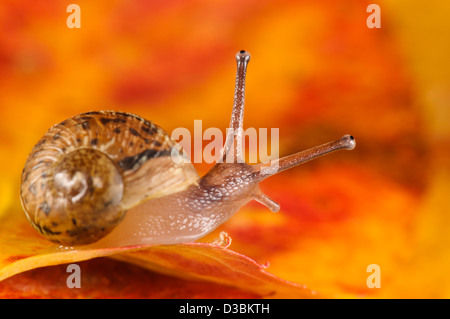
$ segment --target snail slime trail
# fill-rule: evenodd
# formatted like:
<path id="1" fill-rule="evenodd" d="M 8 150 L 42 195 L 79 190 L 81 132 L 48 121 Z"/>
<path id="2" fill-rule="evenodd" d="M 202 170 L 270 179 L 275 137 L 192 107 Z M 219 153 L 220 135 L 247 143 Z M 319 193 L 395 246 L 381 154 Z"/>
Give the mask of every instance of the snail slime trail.
<path id="1" fill-rule="evenodd" d="M 250 54 L 241 49 L 236 55 L 237 68 L 233 109 L 222 156 L 206 175 L 200 178 L 191 163 L 185 159 L 183 154 L 171 152 L 177 144 L 161 127 L 134 114 L 112 111 L 96 111 L 79 114 L 50 128 L 36 144 L 29 155 L 22 173 L 20 192 L 22 204 L 28 219 L 35 229 L 49 240 L 68 246 L 105 248 L 138 245 L 178 244 L 197 240 L 214 230 L 252 199 L 277 212 L 281 206 L 259 190 L 259 183 L 268 177 L 333 151 L 344 149 L 350 150 L 355 147 L 355 139 L 348 134 L 339 139 L 289 156 L 263 163 L 252 165 L 245 163 L 242 150 L 242 139 L 245 93 L 245 81 Z"/>

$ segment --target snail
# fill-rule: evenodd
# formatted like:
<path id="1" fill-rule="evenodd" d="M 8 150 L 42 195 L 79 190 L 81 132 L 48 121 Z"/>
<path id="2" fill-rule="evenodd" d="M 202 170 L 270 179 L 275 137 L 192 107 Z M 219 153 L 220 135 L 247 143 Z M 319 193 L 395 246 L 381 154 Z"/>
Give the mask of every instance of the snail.
<path id="1" fill-rule="evenodd" d="M 241 50 L 236 54 L 237 70 L 234 101 L 230 125 L 220 160 L 200 179 L 192 163 L 186 161 L 183 152 L 175 152 L 177 145 L 162 128 L 134 114 L 112 111 L 96 111 L 79 114 L 50 128 L 34 147 L 28 157 L 21 178 L 20 197 L 26 216 L 36 230 L 49 240 L 67 246 L 81 246 L 112 247 L 145 244 L 176 244 L 196 241 L 212 231 L 227 220 L 243 206 L 253 199 L 263 204 L 273 211 L 279 211 L 280 205 L 259 190 L 259 183 L 270 176 L 335 150 L 355 148 L 355 139 L 348 134 L 339 139 L 289 156 L 253 165 L 245 163 L 241 150 L 246 72 L 250 57 L 248 52 Z"/>

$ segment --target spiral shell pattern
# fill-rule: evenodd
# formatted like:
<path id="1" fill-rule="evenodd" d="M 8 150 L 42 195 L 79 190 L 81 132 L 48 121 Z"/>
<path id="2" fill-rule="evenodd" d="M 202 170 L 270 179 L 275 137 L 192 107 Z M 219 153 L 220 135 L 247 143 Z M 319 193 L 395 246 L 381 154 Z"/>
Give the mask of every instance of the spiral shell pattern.
<path id="1" fill-rule="evenodd" d="M 34 147 L 27 160 L 22 174 L 21 193 L 22 204 L 29 220 L 35 229 L 50 240 L 69 246 L 88 244 L 96 241 L 108 234 L 123 218 L 127 210 L 148 199 L 167 195 L 183 190 L 191 184 L 198 182 L 198 176 L 192 164 L 185 161 L 174 161 L 172 149 L 176 144 L 162 128 L 134 114 L 110 111 L 81 113 L 50 128 Z"/>

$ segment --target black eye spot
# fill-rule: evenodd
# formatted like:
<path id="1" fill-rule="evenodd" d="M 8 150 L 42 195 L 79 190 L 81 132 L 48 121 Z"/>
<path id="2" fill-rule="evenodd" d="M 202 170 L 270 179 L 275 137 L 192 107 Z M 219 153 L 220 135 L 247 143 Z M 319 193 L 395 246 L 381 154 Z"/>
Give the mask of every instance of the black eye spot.
<path id="1" fill-rule="evenodd" d="M 244 50 L 240 50 L 241 55 L 242 54 L 246 53 L 246 51 Z"/>

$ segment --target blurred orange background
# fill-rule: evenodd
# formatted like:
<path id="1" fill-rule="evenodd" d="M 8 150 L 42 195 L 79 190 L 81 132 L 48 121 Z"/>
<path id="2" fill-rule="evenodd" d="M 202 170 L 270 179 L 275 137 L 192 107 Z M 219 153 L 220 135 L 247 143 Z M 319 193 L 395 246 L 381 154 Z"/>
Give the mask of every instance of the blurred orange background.
<path id="1" fill-rule="evenodd" d="M 235 65 L 234 54 L 243 48 L 253 55 L 248 70 L 245 118 L 245 127 L 280 128 L 280 156 L 287 155 L 350 134 L 356 137 L 357 147 L 351 152 L 339 152 L 270 178 L 260 187 L 281 205 L 281 211 L 274 215 L 256 203 L 251 203 L 219 229 L 227 231 L 234 240 L 230 248 L 261 263 L 270 263 L 267 271 L 289 281 L 305 284 L 312 289 L 341 297 L 408 298 L 449 298 L 450 284 L 446 271 L 450 265 L 449 153 L 450 129 L 449 121 L 450 83 L 450 23 L 447 18 L 450 2 L 436 1 L 377 1 L 381 9 L 381 29 L 369 29 L 366 24 L 368 1 L 177 1 L 73 1 L 81 7 L 81 29 L 69 29 L 66 24 L 68 2 L 39 0 L 20 5 L 15 1 L 5 0 L 0 5 L 0 215 L 23 214 L 19 198 L 20 175 L 27 156 L 33 146 L 50 126 L 81 112 L 106 109 L 131 112 L 153 121 L 171 133 L 177 126 L 192 129 L 196 119 L 203 120 L 203 128 L 214 127 L 225 129 L 229 122 L 234 89 Z M 381 288 L 368 288 L 366 267 L 377 263 L 381 270 Z M 211 165 L 195 164 L 200 174 L 204 174 Z"/>

